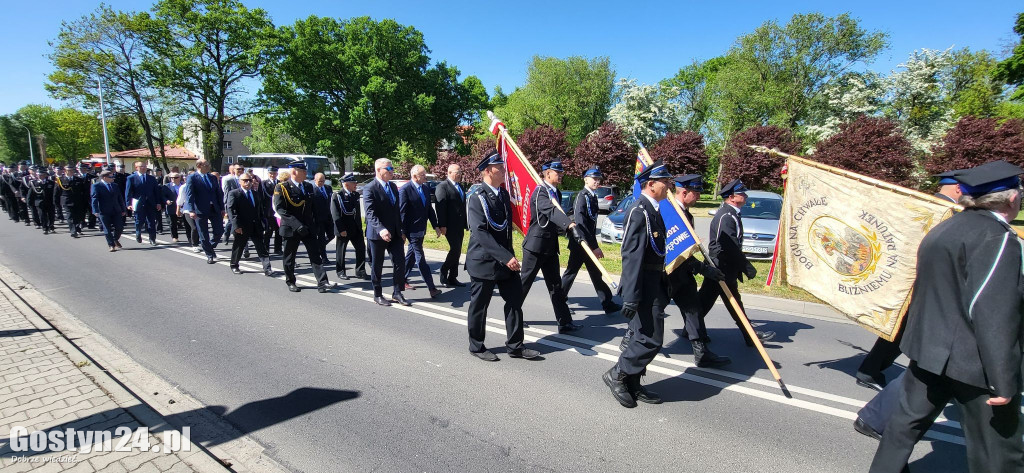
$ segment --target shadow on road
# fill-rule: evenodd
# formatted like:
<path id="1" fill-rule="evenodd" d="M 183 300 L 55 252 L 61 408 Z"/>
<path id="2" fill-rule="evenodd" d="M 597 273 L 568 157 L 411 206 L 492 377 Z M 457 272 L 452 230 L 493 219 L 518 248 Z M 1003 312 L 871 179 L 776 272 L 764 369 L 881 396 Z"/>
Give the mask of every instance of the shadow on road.
<path id="1" fill-rule="evenodd" d="M 0 338 L 15 337 L 27 336 L 34 333 L 38 333 L 47 331 L 51 331 L 54 329 L 43 329 L 34 328 L 30 329 L 8 330 L 0 330 Z"/>

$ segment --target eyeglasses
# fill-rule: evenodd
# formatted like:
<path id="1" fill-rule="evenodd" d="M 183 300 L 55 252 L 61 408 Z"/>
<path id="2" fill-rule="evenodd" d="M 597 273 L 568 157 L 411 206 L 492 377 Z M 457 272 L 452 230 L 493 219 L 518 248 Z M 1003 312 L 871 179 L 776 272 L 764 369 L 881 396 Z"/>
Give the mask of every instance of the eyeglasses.
<path id="1" fill-rule="evenodd" d="M 244 178 L 239 180 L 242 182 L 249 182 L 252 180 L 248 178 Z"/>
<path id="2" fill-rule="evenodd" d="M 395 168 L 392 166 L 389 166 L 382 168 L 388 171 L 393 172 Z"/>

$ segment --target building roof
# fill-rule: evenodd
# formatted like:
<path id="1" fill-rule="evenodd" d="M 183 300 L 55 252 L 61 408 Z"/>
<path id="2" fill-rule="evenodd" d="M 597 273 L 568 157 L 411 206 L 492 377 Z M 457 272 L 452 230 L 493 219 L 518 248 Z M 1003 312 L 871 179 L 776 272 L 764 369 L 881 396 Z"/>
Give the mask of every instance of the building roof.
<path id="1" fill-rule="evenodd" d="M 168 146 L 164 146 L 164 152 L 167 159 L 180 160 L 197 160 L 197 155 L 180 146 L 172 145 Z M 112 158 L 150 158 L 150 150 L 146 148 L 135 149 L 116 152 L 111 152 Z M 105 153 L 93 153 L 88 156 L 89 159 L 96 158 L 105 158 Z M 156 152 L 159 156 L 159 151 Z"/>

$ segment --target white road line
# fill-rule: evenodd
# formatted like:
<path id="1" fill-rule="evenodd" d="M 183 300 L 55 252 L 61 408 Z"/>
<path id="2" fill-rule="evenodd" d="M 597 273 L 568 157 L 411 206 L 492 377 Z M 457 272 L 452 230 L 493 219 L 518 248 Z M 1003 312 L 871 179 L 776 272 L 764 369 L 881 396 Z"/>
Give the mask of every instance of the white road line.
<path id="1" fill-rule="evenodd" d="M 849 420 L 856 419 L 857 413 L 801 399 L 789 398 L 782 395 L 698 375 L 688 371 L 701 371 L 735 380 L 777 389 L 777 383 L 728 371 L 706 368 L 698 368 L 692 363 L 665 357 L 659 353 L 656 358 L 657 362 L 678 366 L 687 371 L 682 371 L 652 363 L 647 369 L 667 376 L 679 378 L 728 391 L 747 395 L 782 404 Z M 528 341 L 567 351 L 574 351 L 584 356 L 595 357 L 615 363 L 619 356 L 598 351 L 597 348 L 619 353 L 618 346 L 532 327 L 527 327 L 524 338 Z M 415 306 L 408 307 L 395 304 L 392 308 L 459 325 L 466 326 L 465 312 L 433 302 L 416 302 Z M 791 393 L 797 393 L 858 408 L 862 407 L 866 402 L 851 398 L 786 384 Z M 334 293 L 373 303 L 372 292 L 344 283 L 336 286 L 347 290 Z M 964 445 L 963 437 L 930 430 L 925 436 L 935 440 Z M 488 317 L 487 331 L 505 336 L 504 321 Z M 204 253 L 195 253 L 189 250 L 164 245 L 165 249 L 203 260 L 207 259 Z M 960 430 L 960 424 L 940 416 L 935 423 Z M 556 341 L 551 338 L 558 338 L 588 345 L 589 349 Z M 262 265 L 247 261 L 241 261 L 240 266 L 262 270 Z M 297 279 L 316 283 L 315 276 L 297 275 Z M 455 317 L 425 310 L 421 306 L 437 311 L 457 314 L 463 317 Z M 229 266 L 229 262 L 218 258 L 217 265 Z M 160 243 L 172 245 L 166 241 L 156 240 Z M 273 277 L 284 280 L 282 275 Z"/>

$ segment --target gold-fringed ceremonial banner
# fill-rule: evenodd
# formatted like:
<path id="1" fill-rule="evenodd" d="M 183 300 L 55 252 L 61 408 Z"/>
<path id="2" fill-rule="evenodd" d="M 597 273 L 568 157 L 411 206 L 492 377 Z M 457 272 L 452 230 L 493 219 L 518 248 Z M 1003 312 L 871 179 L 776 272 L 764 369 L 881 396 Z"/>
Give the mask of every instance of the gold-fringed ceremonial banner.
<path id="1" fill-rule="evenodd" d="M 917 250 L 922 238 L 938 223 L 951 215 L 956 205 L 930 195 L 794 156 L 784 155 L 788 161 L 779 241 L 769 285 L 776 281 L 802 288 L 875 334 L 891 341 L 897 333 L 908 306 L 915 278 Z"/>

